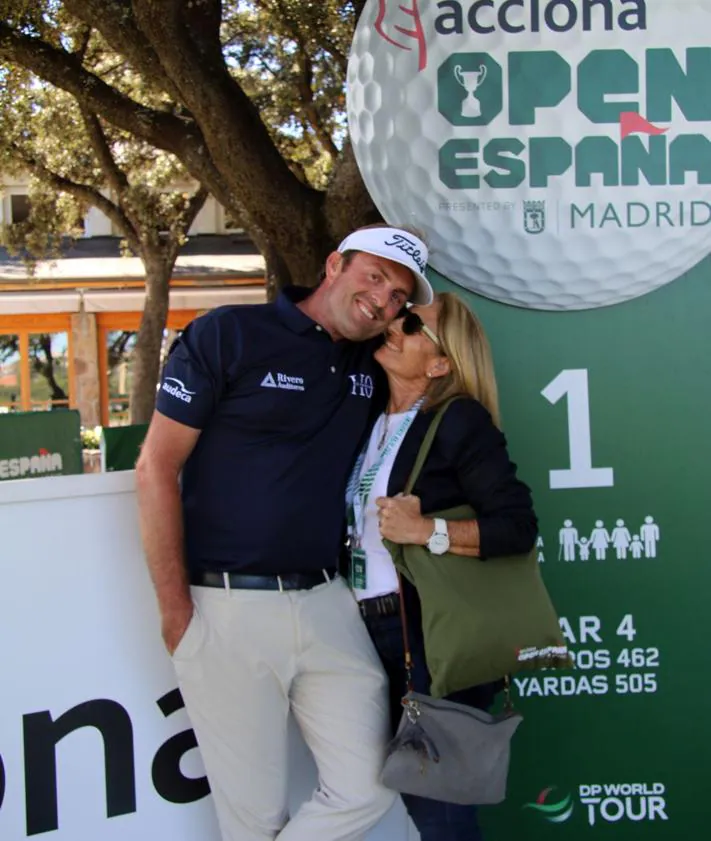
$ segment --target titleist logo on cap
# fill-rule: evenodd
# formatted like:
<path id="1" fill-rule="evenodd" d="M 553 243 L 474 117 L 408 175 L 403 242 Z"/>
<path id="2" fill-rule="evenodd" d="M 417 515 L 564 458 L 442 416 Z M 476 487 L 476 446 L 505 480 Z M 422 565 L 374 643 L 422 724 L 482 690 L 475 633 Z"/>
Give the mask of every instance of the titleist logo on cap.
<path id="1" fill-rule="evenodd" d="M 430 305 L 434 297 L 434 292 L 426 276 L 426 267 L 429 254 L 427 244 L 416 235 L 400 228 L 387 226 L 378 226 L 358 229 L 345 238 L 338 247 L 338 251 L 342 253 L 351 250 L 366 252 L 403 265 L 410 271 L 415 280 L 415 286 L 410 297 L 411 302 L 422 305 Z"/>
<path id="2" fill-rule="evenodd" d="M 391 239 L 386 239 L 383 243 L 387 246 L 393 246 L 410 256 L 417 265 L 421 273 L 424 274 L 426 265 L 426 255 L 424 258 L 421 251 L 417 246 L 415 242 L 403 234 L 393 234 Z"/>

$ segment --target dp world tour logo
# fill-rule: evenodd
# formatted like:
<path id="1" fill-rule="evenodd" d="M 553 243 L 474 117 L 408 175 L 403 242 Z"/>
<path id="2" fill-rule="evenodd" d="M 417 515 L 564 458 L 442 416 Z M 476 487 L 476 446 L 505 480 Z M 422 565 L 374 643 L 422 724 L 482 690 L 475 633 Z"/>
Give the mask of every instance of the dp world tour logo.
<path id="1" fill-rule="evenodd" d="M 556 789 L 555 785 L 542 790 L 534 802 L 524 804 L 523 809 L 531 809 L 537 812 L 546 820 L 553 823 L 561 823 L 566 821 L 571 817 L 574 807 L 574 803 L 571 794 L 559 799 L 549 797 Z"/>
<path id="2" fill-rule="evenodd" d="M 534 802 L 524 803 L 523 808 L 532 810 L 547 822 L 554 823 L 564 823 L 572 816 L 576 800 L 580 803 L 581 815 L 579 819 L 586 820 L 589 826 L 600 826 L 625 821 L 640 822 L 669 821 L 666 788 L 663 782 L 627 783 L 591 783 L 578 785 L 576 794 L 568 794 L 562 798 L 554 793 L 557 787 L 551 786 L 543 789 Z"/>

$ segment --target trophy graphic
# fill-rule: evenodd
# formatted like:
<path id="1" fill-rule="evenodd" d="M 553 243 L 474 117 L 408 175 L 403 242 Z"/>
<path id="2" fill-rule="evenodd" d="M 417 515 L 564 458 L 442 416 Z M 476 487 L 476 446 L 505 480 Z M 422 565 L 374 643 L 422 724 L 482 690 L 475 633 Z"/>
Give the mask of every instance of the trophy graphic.
<path id="1" fill-rule="evenodd" d="M 467 92 L 468 96 L 463 100 L 462 105 L 461 113 L 463 117 L 481 117 L 481 105 L 475 93 L 485 79 L 487 72 L 486 66 L 482 64 L 478 70 L 468 71 L 463 71 L 461 65 L 454 66 L 454 74 L 457 81 Z"/>

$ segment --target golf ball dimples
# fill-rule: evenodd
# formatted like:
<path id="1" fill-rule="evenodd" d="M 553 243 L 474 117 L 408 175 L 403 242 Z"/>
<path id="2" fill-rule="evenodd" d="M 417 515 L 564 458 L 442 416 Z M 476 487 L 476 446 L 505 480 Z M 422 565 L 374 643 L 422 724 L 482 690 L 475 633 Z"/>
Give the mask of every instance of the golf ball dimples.
<path id="1" fill-rule="evenodd" d="M 679 277 L 711 251 L 711 189 L 702 181 L 711 181 L 711 102 L 706 110 L 689 108 L 689 93 L 706 61 L 711 69 L 711 0 L 688 0 L 681 16 L 673 0 L 639 0 L 639 28 L 619 27 L 619 17 L 635 0 L 609 0 L 610 27 L 604 6 L 585 0 L 527 0 L 508 6 L 502 19 L 499 0 L 487 4 L 422 2 L 411 5 L 393 0 L 369 0 L 357 25 L 348 68 L 347 104 L 351 142 L 366 186 L 384 218 L 391 224 L 413 225 L 423 231 L 430 246 L 430 265 L 447 278 L 480 294 L 505 303 L 539 309 L 584 309 L 620 303 L 651 291 Z M 676 81 L 667 88 L 683 95 L 679 73 L 688 75 L 686 113 L 672 100 L 667 121 L 653 120 L 651 111 L 658 114 L 663 95 L 653 96 L 654 69 L 649 70 L 649 50 L 669 55 L 651 57 L 665 85 L 673 70 Z M 567 92 L 548 77 L 522 79 L 517 53 L 557 53 L 555 67 L 564 74 L 569 66 Z M 595 103 L 581 99 L 583 73 L 599 51 L 622 63 L 628 74 L 617 84 L 614 71 L 598 63 L 605 78 Z M 530 177 L 537 160 L 531 146 L 542 139 L 560 138 L 546 184 Z M 621 105 L 610 119 L 610 107 L 619 102 L 641 119 L 623 141 Z M 657 173 L 648 184 L 649 168 L 638 167 L 637 184 L 629 182 L 630 160 L 656 162 Z M 453 18 L 435 29 L 436 18 L 460 5 L 460 30 L 442 34 L 442 28 L 456 29 Z M 526 107 L 525 93 L 530 93 L 532 121 L 510 120 L 513 107 Z M 525 175 L 516 186 L 505 180 L 513 161 Z M 454 156 L 441 155 L 448 141 L 462 142 Z M 471 30 L 471 5 L 479 6 L 475 22 L 484 33 Z M 590 120 L 590 109 L 604 112 L 604 122 Z M 532 5 L 538 9 L 538 31 L 532 31 Z M 414 21 L 421 27 L 422 39 L 402 33 L 415 30 Z M 504 140 L 504 166 L 494 147 Z M 576 24 L 564 29 L 574 6 Z M 606 173 L 594 171 L 600 160 Z"/>

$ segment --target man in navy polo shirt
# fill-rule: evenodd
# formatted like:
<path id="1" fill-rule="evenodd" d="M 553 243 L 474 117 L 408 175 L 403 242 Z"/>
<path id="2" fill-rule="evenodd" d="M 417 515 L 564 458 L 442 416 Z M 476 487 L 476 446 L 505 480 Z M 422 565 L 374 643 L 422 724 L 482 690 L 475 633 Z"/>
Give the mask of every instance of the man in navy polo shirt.
<path id="1" fill-rule="evenodd" d="M 379 226 L 355 230 L 326 260 L 324 280 L 315 291 L 286 289 L 273 304 L 219 308 L 193 321 L 171 352 L 158 394 L 157 407 L 136 468 L 143 544 L 161 611 L 163 639 L 173 661 L 207 771 L 224 841 L 357 841 L 391 806 L 395 796 L 377 782 L 389 729 L 386 679 L 349 588 L 335 571 L 344 531 L 344 495 L 347 478 L 370 420 L 377 370 L 371 355 L 378 337 L 408 300 L 429 304 L 433 293 L 424 275 L 428 249 L 420 239 L 403 229 Z M 291 709 L 318 766 L 319 785 L 311 800 L 287 820 L 287 718 Z"/>

